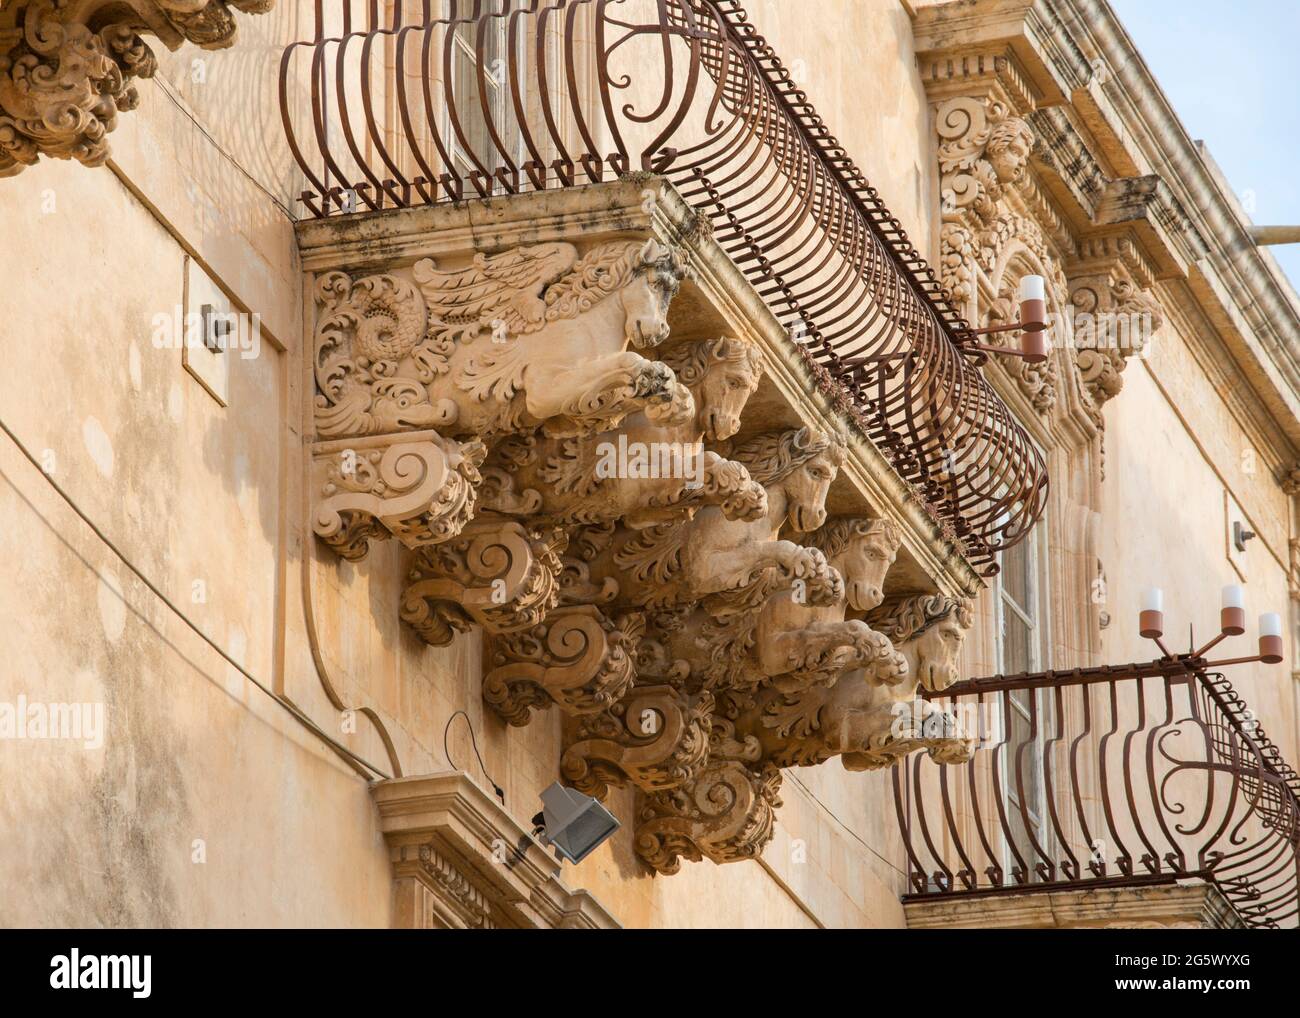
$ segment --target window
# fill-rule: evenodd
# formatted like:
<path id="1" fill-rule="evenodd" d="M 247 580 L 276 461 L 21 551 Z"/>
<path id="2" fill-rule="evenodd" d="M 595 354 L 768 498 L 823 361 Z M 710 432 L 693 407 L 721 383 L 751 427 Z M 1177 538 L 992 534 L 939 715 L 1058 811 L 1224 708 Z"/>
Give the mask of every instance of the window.
<path id="1" fill-rule="evenodd" d="M 1001 783 L 1008 801 L 1007 819 L 1016 853 L 1007 845 L 1005 866 L 1017 865 L 1016 852 L 1032 872 L 1043 859 L 1033 844 L 1051 853 L 1046 807 L 1043 750 L 1053 733 L 1054 713 L 1048 692 L 1021 690 L 1008 693 L 1009 704 L 1004 714 L 1008 728 L 1001 761 Z M 997 583 L 998 670 L 1005 675 L 1040 671 L 1044 667 L 1046 628 L 1044 621 L 1045 592 L 1041 566 L 1041 532 L 1037 532 L 1002 553 Z"/>
<path id="2" fill-rule="evenodd" d="M 492 124 L 513 162 L 519 165 L 522 143 L 509 90 L 508 50 L 510 17 L 486 17 L 486 27 L 482 32 L 482 60 L 479 51 L 480 25 L 473 21 L 461 21 L 453 27 L 452 87 L 458 120 L 465 141 L 447 124 L 456 174 L 465 178 L 481 165 L 491 171 L 503 166 L 504 162 L 483 115 L 484 105 L 490 112 Z M 522 37 L 524 33 L 519 31 L 519 51 L 514 56 L 516 60 L 527 60 Z M 460 4 L 462 19 L 474 8 Z M 520 73 L 521 84 L 527 77 Z M 532 24 L 527 18 L 520 24 Z"/>

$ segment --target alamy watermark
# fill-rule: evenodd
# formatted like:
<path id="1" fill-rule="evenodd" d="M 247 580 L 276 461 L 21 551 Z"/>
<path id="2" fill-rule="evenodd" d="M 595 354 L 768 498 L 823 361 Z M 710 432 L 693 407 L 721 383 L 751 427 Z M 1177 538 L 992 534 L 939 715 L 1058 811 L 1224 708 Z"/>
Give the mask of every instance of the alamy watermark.
<path id="1" fill-rule="evenodd" d="M 686 489 L 699 489 L 704 483 L 704 449 L 702 443 L 662 442 L 629 442 L 626 435 L 619 435 L 617 442 L 603 441 L 596 446 L 597 459 L 595 474 L 598 479 L 684 479 Z"/>
<path id="2" fill-rule="evenodd" d="M 98 749 L 104 744 L 104 703 L 46 703 L 28 700 L 24 694 L 19 694 L 15 702 L 0 701 L 0 740 L 56 740 L 81 741 L 85 749 Z"/>
<path id="3" fill-rule="evenodd" d="M 185 313 L 179 304 L 169 312 L 158 312 L 152 319 L 152 343 L 155 349 L 206 348 L 214 353 L 237 352 L 245 360 L 258 359 L 261 348 L 261 314 L 218 310 L 211 305 L 203 305 L 199 310 Z"/>
<path id="4" fill-rule="evenodd" d="M 1053 345 L 1079 350 L 1112 350 L 1127 355 L 1146 356 L 1157 327 L 1152 314 L 1148 311 L 1135 312 L 1078 310 L 1068 305 L 1063 314 L 1048 316 Z"/>

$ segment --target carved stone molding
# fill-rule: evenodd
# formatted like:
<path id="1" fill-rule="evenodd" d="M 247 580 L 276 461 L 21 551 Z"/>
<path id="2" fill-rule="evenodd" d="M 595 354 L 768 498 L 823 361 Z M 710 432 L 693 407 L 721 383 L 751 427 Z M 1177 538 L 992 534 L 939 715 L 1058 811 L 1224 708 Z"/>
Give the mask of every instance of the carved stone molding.
<path id="1" fill-rule="evenodd" d="M 681 519 L 704 505 L 719 505 L 729 519 L 756 519 L 766 511 L 765 493 L 741 465 L 705 448 L 705 443 L 729 440 L 739 427 L 742 410 L 762 378 L 761 361 L 753 344 L 726 337 L 679 344 L 663 353 L 663 360 L 689 392 L 695 411 L 689 419 L 674 423 L 651 421 L 644 412 L 632 416 L 617 430 L 563 438 L 520 434 L 498 444 L 489 463 L 484 506 L 501 512 L 564 524 L 606 523 L 624 519 L 639 526 Z"/>
<path id="2" fill-rule="evenodd" d="M 235 10 L 254 15 L 272 10 L 275 0 L 12 0 L 0 8 L 0 176 L 13 176 L 43 156 L 76 160 L 87 166 L 102 166 L 110 153 L 106 135 L 116 128 L 117 114 L 135 109 L 140 99 L 133 81 L 154 76 L 158 62 L 142 36 L 154 35 L 173 51 L 186 40 L 208 50 L 231 46 L 237 34 Z"/>
<path id="3" fill-rule="evenodd" d="M 1279 471 L 1278 480 L 1279 485 L 1284 493 L 1289 496 L 1300 494 L 1300 463 L 1284 467 Z"/>
<path id="4" fill-rule="evenodd" d="M 976 269 L 989 273 L 1007 240 L 1024 232 L 1029 223 L 1003 204 L 1005 190 L 1023 180 L 1035 138 L 1026 120 L 1012 114 L 1007 106 L 991 97 L 959 96 L 942 101 L 936 110 L 936 130 L 938 134 L 942 215 L 940 265 L 943 279 L 959 306 L 967 306 L 977 296 Z"/>
<path id="5" fill-rule="evenodd" d="M 781 766 L 812 766 L 839 755 L 847 770 L 881 769 L 912 752 L 923 750 L 940 762 L 961 762 L 969 758 L 974 746 L 956 721 L 917 696 L 919 687 L 940 691 L 958 678 L 956 668 L 960 647 L 973 621 L 970 603 L 936 595 L 920 595 L 894 599 L 867 614 L 871 627 L 887 637 L 906 661 L 906 669 L 884 673 L 863 669 L 844 673 L 832 687 L 815 687 L 789 694 L 770 688 L 749 701 L 736 720 L 736 732 L 759 741 L 765 758 Z"/>
<path id="6" fill-rule="evenodd" d="M 514 520 L 478 519 L 469 524 L 457 538 L 421 548 L 416 554 L 402 598 L 401 617 L 432 645 L 443 646 L 476 623 L 490 634 L 512 633 L 539 624 L 559 600 L 560 555 L 567 543 L 567 536 L 560 530 L 529 529 Z"/>
<path id="7" fill-rule="evenodd" d="M 714 616 L 755 609 L 773 593 L 802 582 L 811 604 L 835 598 L 838 579 L 819 550 L 774 537 L 786 522 L 797 532 L 813 531 L 825 521 L 825 497 L 845 455 L 842 440 L 807 427 L 763 434 L 737 444 L 729 452 L 767 492 L 765 511 L 758 519 L 728 519 L 722 506 L 707 506 L 683 523 L 662 523 L 638 531 L 621 525 L 610 531 L 587 531 L 582 541 L 575 542 L 581 571 L 599 591 L 613 581 L 615 605 L 626 608 L 659 611 L 685 608 L 700 602 Z"/>
<path id="8" fill-rule="evenodd" d="M 560 862 L 528 833 L 502 806 L 461 771 L 381 781 L 371 787 L 394 873 L 394 928 L 617 928 L 618 922 L 586 891 L 572 891 L 562 882 Z"/>
<path id="9" fill-rule="evenodd" d="M 708 860 L 720 864 L 756 858 L 773 835 L 776 809 L 780 807 L 781 769 L 770 763 L 755 764 L 714 752 L 702 774 L 689 786 L 640 797 L 635 834 L 636 853 L 657 872 L 667 875 L 678 872 L 683 859 L 693 861 Z"/>
<path id="10" fill-rule="evenodd" d="M 1163 323 L 1163 313 L 1157 300 L 1116 268 L 1099 274 L 1071 277 L 1070 303 L 1073 310 L 1072 332 L 1076 361 L 1088 393 L 1098 408 L 1119 393 L 1123 384 L 1121 375 L 1130 356 L 1140 354 Z"/>
<path id="11" fill-rule="evenodd" d="M 1162 885 L 1068 890 L 975 897 L 959 895 L 904 902 L 908 929 L 1071 929 L 1090 928 L 1121 929 L 1245 929 L 1242 918 L 1215 885 L 1194 877 Z"/>
<path id="12" fill-rule="evenodd" d="M 419 548 L 456 537 L 474 515 L 478 469 L 486 451 L 478 441 L 459 443 L 429 431 L 319 444 L 313 449 L 313 479 L 319 498 L 312 521 L 313 531 L 342 557 L 355 561 L 366 557 L 371 541 L 396 537 L 409 548 Z"/>

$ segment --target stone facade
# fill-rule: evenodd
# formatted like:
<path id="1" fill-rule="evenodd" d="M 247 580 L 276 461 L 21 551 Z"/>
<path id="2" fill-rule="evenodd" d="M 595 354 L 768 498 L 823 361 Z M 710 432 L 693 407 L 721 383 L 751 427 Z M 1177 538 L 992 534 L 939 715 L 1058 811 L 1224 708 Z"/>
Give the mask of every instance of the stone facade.
<path id="1" fill-rule="evenodd" d="M 814 373 L 760 293 L 674 186 L 653 172 L 559 189 L 320 219 L 307 218 L 280 125 L 274 78 L 306 3 L 30 0 L 0 14 L 0 240 L 14 268 L 0 314 L 11 369 L 0 382 L 0 418 L 35 458 L 0 440 L 1 555 L 20 566 L 0 591 L 13 667 L 0 683 L 0 703 L 101 705 L 102 740 L 0 739 L 0 771 L 26 775 L 0 801 L 0 861 L 42 895 L 0 907 L 0 923 L 470 927 L 1078 925 L 1235 924 L 1212 885 L 1054 892 L 908 903 L 889 769 L 919 753 L 953 764 L 971 755 L 971 732 L 917 695 L 974 675 L 1145 658 L 1133 621 L 1138 588 L 1163 584 L 1176 619 L 1213 619 L 1221 583 L 1244 582 L 1261 611 L 1296 598 L 1300 427 L 1300 308 L 1225 191 L 1194 156 L 1110 11 L 1100 0 L 853 4 L 816 0 L 814 18 L 758 3 L 751 15 L 977 328 L 1012 323 L 1021 278 L 1045 276 L 1056 349 L 1042 365 L 994 357 L 982 369 L 1050 465 L 1049 509 L 999 577 L 985 575 Z M 623 826 L 578 867 L 561 866 L 531 834 L 539 792 L 557 779 L 602 800 Z M 1236 682 L 1290 760 L 1296 760 L 1297 692 L 1289 673 L 1252 665 Z M 204 349 L 168 341 L 214 313 L 234 314 L 246 344 Z M 626 457 L 646 448 L 677 453 L 677 468 L 646 477 Z M 1002 612 L 1010 596 L 1031 616 L 1024 648 L 1013 650 Z M 91 845 L 98 871 L 50 869 L 49 858 L 83 858 Z M 1233 517 L 1259 535 L 1237 554 L 1227 545 Z M 876 40 L 862 60 L 832 42 L 848 36 Z"/>

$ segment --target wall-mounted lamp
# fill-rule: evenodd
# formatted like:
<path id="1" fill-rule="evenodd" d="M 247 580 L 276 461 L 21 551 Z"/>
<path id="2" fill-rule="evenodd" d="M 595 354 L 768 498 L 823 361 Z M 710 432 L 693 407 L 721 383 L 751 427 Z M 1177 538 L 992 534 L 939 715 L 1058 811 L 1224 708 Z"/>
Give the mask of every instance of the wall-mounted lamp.
<path id="1" fill-rule="evenodd" d="M 1046 282 L 1043 276 L 1029 275 L 1021 278 L 1019 294 L 1020 321 L 1007 325 L 967 330 L 967 335 L 974 336 L 1013 331 L 1019 331 L 1021 335 L 1020 350 L 983 344 L 966 344 L 963 349 L 998 355 L 1019 357 L 1030 363 L 1040 363 L 1046 360 L 1051 352 L 1047 336 L 1046 293 Z"/>
<path id="2" fill-rule="evenodd" d="M 1179 656 L 1200 661 L 1210 649 L 1227 637 L 1242 635 L 1246 629 L 1245 598 L 1244 587 L 1231 583 L 1222 589 L 1220 634 L 1200 648 Z M 1283 661 L 1282 626 L 1280 613 L 1274 612 L 1260 614 L 1258 622 L 1258 655 L 1211 662 L 1202 662 L 1201 667 L 1208 668 L 1244 663 L 1262 662 L 1268 664 L 1276 664 Z M 1139 624 L 1140 635 L 1155 642 L 1167 658 L 1176 657 L 1163 644 L 1163 592 L 1158 588 L 1146 588 L 1141 594 Z"/>
<path id="3" fill-rule="evenodd" d="M 578 791 L 555 782 L 541 793 L 544 809 L 532 819 L 535 825 L 534 834 L 540 836 L 544 844 L 551 845 L 561 858 L 576 864 L 613 834 L 620 826 L 619 821 L 597 800 Z"/>

